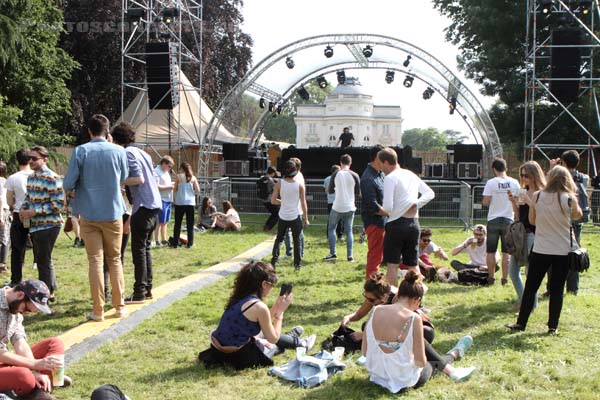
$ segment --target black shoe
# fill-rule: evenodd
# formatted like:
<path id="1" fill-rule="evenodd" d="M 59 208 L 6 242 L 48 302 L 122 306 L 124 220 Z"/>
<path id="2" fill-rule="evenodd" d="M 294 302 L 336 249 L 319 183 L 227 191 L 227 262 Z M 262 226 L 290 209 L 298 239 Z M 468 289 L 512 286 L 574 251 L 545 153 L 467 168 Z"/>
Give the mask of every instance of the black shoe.
<path id="1" fill-rule="evenodd" d="M 337 259 L 337 255 L 335 254 L 330 254 L 323 258 L 324 261 L 336 261 Z"/>
<path id="2" fill-rule="evenodd" d="M 519 324 L 515 324 L 517 323 L 513 324 L 507 324 L 504 326 L 508 328 L 512 331 L 525 331 L 525 327 Z"/>
<path id="3" fill-rule="evenodd" d="M 294 267 L 295 270 L 297 271 L 301 269 L 301 265 L 299 264 L 295 264 Z"/>
<path id="4" fill-rule="evenodd" d="M 554 336 L 558 336 L 559 334 L 559 332 L 557 328 L 549 328 L 547 334 L 548 332 L 548 335 Z"/>
<path id="5" fill-rule="evenodd" d="M 352 257 L 347 257 L 347 261 L 350 262 L 354 262 L 354 258 Z"/>
<path id="6" fill-rule="evenodd" d="M 550 297 L 550 293 L 551 292 L 547 291 L 543 293 L 542 296 L 543 297 L 547 298 Z"/>
<path id="7" fill-rule="evenodd" d="M 151 289 L 146 289 L 145 299 L 148 300 L 153 299 L 153 295 Z"/>
<path id="8" fill-rule="evenodd" d="M 140 295 L 132 294 L 124 299 L 124 303 L 127 304 L 144 304 L 146 299 L 145 295 Z"/>

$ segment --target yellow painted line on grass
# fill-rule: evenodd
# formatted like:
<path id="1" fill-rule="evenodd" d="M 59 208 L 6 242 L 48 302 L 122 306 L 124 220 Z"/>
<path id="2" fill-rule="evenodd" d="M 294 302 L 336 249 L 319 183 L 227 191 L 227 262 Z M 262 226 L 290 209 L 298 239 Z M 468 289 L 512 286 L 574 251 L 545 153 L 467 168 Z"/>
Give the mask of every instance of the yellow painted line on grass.
<path id="1" fill-rule="evenodd" d="M 143 304 L 131 304 L 126 306 L 130 314 L 143 308 L 153 303 L 183 287 L 195 282 L 223 272 L 229 269 L 233 266 L 241 263 L 270 248 L 273 246 L 274 238 L 271 238 L 232 258 L 201 271 L 178 280 L 169 282 L 153 289 L 153 300 L 148 300 Z M 105 320 L 101 322 L 90 321 L 69 330 L 58 336 L 64 343 L 66 350 L 77 344 L 102 332 L 122 320 L 115 317 L 115 308 L 105 312 Z"/>

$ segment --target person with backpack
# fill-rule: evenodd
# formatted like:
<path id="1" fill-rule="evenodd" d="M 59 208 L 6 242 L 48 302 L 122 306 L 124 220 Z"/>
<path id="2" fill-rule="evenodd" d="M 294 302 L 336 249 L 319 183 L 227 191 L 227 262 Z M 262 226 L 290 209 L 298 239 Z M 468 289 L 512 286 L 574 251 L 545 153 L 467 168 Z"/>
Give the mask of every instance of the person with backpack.
<path id="1" fill-rule="evenodd" d="M 583 224 L 588 222 L 590 213 L 589 202 L 587 191 L 588 184 L 590 180 L 589 176 L 578 171 L 577 169 L 580 160 L 579 153 L 575 150 L 569 150 L 562 153 L 561 157 L 550 161 L 550 168 L 559 165 L 564 166 L 570 172 L 577 189 L 577 202 L 582 211 L 582 217 L 576 220 L 572 220 L 571 224 L 576 241 L 580 244 L 581 235 Z M 567 275 L 566 291 L 577 296 L 579 287 L 579 273 L 575 271 L 569 271 Z M 551 291 L 550 284 L 552 269 L 551 267 L 548 272 L 546 291 L 542 296 L 549 297 Z"/>
<path id="2" fill-rule="evenodd" d="M 277 223 L 279 219 L 278 215 L 279 211 L 279 206 L 271 203 L 271 196 L 275 186 L 277 174 L 277 170 L 273 167 L 269 166 L 267 170 L 267 173 L 257 181 L 257 198 L 262 201 L 265 207 L 270 214 L 270 215 L 263 227 L 263 231 L 270 232 Z"/>
<path id="3" fill-rule="evenodd" d="M 514 213 L 518 222 L 523 224 L 524 230 L 524 237 L 519 238 L 520 241 L 526 243 L 526 256 L 525 260 L 518 260 L 518 257 L 513 253 L 510 258 L 509 265 L 509 275 L 518 297 L 518 301 L 514 306 L 515 311 L 519 310 L 521 304 L 524 288 L 520 273 L 522 264 L 526 265 L 526 272 L 529 268 L 528 256 L 533 247 L 535 235 L 535 226 L 529 221 L 529 211 L 531 203 L 535 201 L 533 195 L 536 192 L 544 189 L 546 182 L 543 172 L 539 164 L 534 161 L 529 161 L 520 166 L 520 172 L 521 192 L 517 193 L 509 192 L 509 198 L 513 205 Z M 534 307 L 537 307 L 537 294 L 534 298 Z"/>

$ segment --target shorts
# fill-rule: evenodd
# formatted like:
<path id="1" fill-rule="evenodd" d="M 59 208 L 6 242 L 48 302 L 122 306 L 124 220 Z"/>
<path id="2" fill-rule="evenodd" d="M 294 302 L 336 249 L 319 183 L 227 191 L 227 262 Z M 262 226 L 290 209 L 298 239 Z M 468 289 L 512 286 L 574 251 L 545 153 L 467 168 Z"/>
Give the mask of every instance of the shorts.
<path id="1" fill-rule="evenodd" d="M 420 228 L 418 219 L 414 218 L 407 218 L 401 217 L 391 222 L 388 222 L 385 226 L 385 232 L 383 248 L 383 260 L 385 263 L 398 264 L 402 261 L 407 266 L 418 266 L 418 242 L 420 234 Z"/>
<path id="2" fill-rule="evenodd" d="M 158 217 L 158 223 L 161 224 L 165 224 L 169 222 L 171 218 L 172 202 L 161 200 L 162 202 L 162 206 L 159 212 Z"/>
<path id="3" fill-rule="evenodd" d="M 507 253 L 508 250 L 503 237 L 506 227 L 510 225 L 513 221 L 510 219 L 502 217 L 498 217 L 488 221 L 487 226 L 486 253 L 496 253 L 498 246 L 498 241 L 501 240 L 501 249 L 502 253 Z"/>

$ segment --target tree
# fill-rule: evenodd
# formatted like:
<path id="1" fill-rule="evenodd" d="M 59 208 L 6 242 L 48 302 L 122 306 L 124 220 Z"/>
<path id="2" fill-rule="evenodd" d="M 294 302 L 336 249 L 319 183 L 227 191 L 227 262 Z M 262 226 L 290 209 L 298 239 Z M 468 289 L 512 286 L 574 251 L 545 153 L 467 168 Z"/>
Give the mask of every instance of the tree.
<path id="1" fill-rule="evenodd" d="M 445 150 L 445 146 L 452 143 L 449 137 L 444 133 L 433 127 L 423 129 L 417 128 L 405 130 L 402 136 L 402 144 L 405 146 L 410 146 L 415 150 L 425 151 L 434 150 Z"/>
<path id="2" fill-rule="evenodd" d="M 24 41 L 24 38 L 19 29 L 19 25 L 8 15 L 0 13 L 0 66 L 4 66 L 12 60 L 17 59 L 18 49 Z M 0 8 L 6 3 L 12 6 L 15 2 L 15 0 L 10 1 L 4 0 L 0 2 Z"/>
<path id="3" fill-rule="evenodd" d="M 4 104 L 5 99 L 0 95 L 0 158 L 5 161 L 10 172 L 14 172 L 16 168 L 15 155 L 16 151 L 22 148 L 29 147 L 30 132 L 28 127 L 23 125 L 18 122 L 22 113 L 18 108 L 10 106 Z"/>

